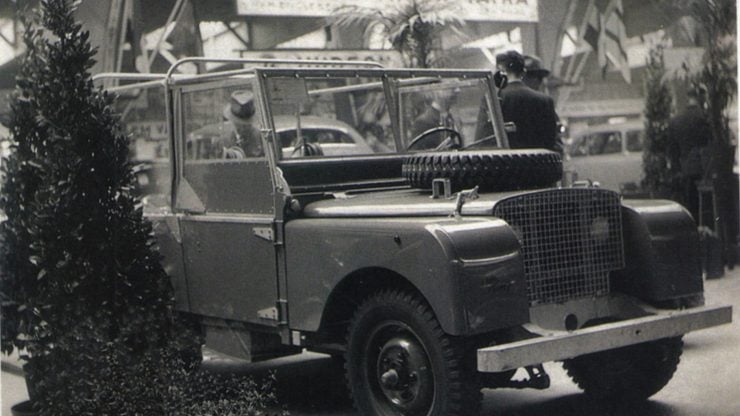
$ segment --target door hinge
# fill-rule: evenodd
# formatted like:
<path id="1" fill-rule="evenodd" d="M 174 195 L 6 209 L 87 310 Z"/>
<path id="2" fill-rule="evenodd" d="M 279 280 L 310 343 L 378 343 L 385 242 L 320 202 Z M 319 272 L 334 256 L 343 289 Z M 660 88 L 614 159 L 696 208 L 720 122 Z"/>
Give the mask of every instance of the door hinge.
<path id="1" fill-rule="evenodd" d="M 274 242 L 274 235 L 273 231 L 271 227 L 257 227 L 253 228 L 254 235 L 259 238 L 263 239 L 267 241 Z"/>
<path id="2" fill-rule="evenodd" d="M 264 319 L 268 320 L 277 321 L 279 317 L 278 316 L 278 311 L 277 307 L 269 307 L 271 308 L 262 309 L 257 312 L 260 319 Z"/>

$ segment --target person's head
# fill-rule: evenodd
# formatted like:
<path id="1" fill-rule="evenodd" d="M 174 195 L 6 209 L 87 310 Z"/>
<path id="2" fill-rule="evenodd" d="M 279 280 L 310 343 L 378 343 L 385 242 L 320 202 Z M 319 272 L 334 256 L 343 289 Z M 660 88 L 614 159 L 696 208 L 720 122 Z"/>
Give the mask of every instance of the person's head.
<path id="1" fill-rule="evenodd" d="M 509 79 L 521 79 L 525 70 L 525 65 L 523 56 L 518 52 L 514 50 L 509 50 L 509 51 L 496 55 L 496 66 L 507 75 Z"/>
<path id="2" fill-rule="evenodd" d="M 458 95 L 460 94 L 460 88 L 456 88 L 452 89 L 448 89 L 436 91 L 432 94 L 432 106 L 441 111 L 447 111 L 454 106 L 457 102 Z"/>
<path id="3" fill-rule="evenodd" d="M 251 126 L 255 113 L 254 95 L 251 91 L 243 90 L 233 91 L 230 97 L 230 100 L 223 110 L 223 114 L 226 119 L 232 122 L 234 128 L 238 131 L 243 128 Z"/>
<path id="4" fill-rule="evenodd" d="M 541 61 L 537 56 L 529 55 L 524 55 L 525 73 L 523 80 L 526 85 L 535 90 L 541 91 L 544 80 L 551 72 L 543 67 Z"/>
<path id="5" fill-rule="evenodd" d="M 698 89 L 690 88 L 687 92 L 687 106 L 699 106 L 701 102 L 701 96 L 700 98 L 701 93 Z"/>

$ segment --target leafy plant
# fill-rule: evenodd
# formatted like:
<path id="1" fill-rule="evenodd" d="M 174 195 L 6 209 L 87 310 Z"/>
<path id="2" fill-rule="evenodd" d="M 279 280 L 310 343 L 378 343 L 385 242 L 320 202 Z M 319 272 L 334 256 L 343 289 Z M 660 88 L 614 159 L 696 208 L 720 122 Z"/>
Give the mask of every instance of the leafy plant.
<path id="1" fill-rule="evenodd" d="M 680 195 L 681 183 L 678 146 L 668 136 L 667 131 L 672 109 L 672 99 L 666 78 L 666 72 L 663 57 L 663 47 L 659 45 L 650 51 L 646 68 L 645 87 L 645 107 L 644 111 L 645 125 L 645 143 L 643 155 L 643 163 L 644 177 L 642 181 L 642 187 L 655 195 L 674 199 Z"/>
<path id="2" fill-rule="evenodd" d="M 53 395 L 61 396 L 50 401 L 48 405 L 56 405 L 52 414 L 85 415 L 153 415 L 182 416 L 254 416 L 267 414 L 267 409 L 275 406 L 274 375 L 259 379 L 231 374 L 218 374 L 205 371 L 189 372 L 174 349 L 152 350 L 134 357 L 114 343 L 107 343 L 97 340 L 71 340 L 68 345 L 76 345 L 76 352 L 64 358 L 69 359 L 68 376 L 51 378 Z"/>
<path id="3" fill-rule="evenodd" d="M 709 145 L 710 153 L 710 160 L 706 177 L 712 180 L 716 197 L 719 220 L 719 233 L 723 241 L 726 260 L 730 265 L 734 265 L 736 254 L 736 242 L 738 229 L 737 194 L 737 184 L 733 175 L 734 152 L 731 134 L 726 110 L 736 95 L 737 89 L 736 22 L 736 2 L 732 0 L 706 0 L 689 2 L 688 9 L 700 25 L 706 36 L 707 42 L 702 69 L 691 79 L 694 88 L 705 92 L 706 101 L 703 106 L 712 132 L 712 138 Z"/>
<path id="4" fill-rule="evenodd" d="M 374 33 L 378 33 L 387 39 L 392 48 L 400 52 L 409 67 L 418 67 L 425 68 L 432 67 L 438 58 L 436 54 L 441 49 L 440 36 L 443 31 L 448 29 L 462 36 L 459 29 L 463 22 L 457 12 L 457 4 L 447 0 L 400 0 L 396 7 L 390 10 L 355 6 L 343 6 L 336 10 L 330 21 L 341 27 L 365 27 L 364 35 L 367 39 Z"/>
<path id="5" fill-rule="evenodd" d="M 113 97 L 93 86 L 89 71 L 94 62 L 88 35 L 74 19 L 71 4 L 64 0 L 43 0 L 39 11 L 26 19 L 24 37 L 26 49 L 11 105 L 11 154 L 3 165 L 5 179 L 0 196 L 0 207 L 8 218 L 0 226 L 0 294 L 2 301 L 2 351 L 7 353 L 18 347 L 26 361 L 26 374 L 40 414 L 101 414 L 99 406 L 125 406 L 108 414 L 155 414 L 137 408 L 140 402 L 129 391 L 120 389 L 122 378 L 157 393 L 156 380 L 138 376 L 133 365 L 145 357 L 163 355 L 180 347 L 171 341 L 177 329 L 172 311 L 173 297 L 168 277 L 160 265 L 151 226 L 143 217 L 140 204 L 132 194 L 134 179 L 128 159 L 128 141 L 111 106 Z M 106 357 L 114 356 L 121 363 L 121 378 L 109 377 Z M 99 404 L 106 391 L 129 395 L 127 399 Z"/>

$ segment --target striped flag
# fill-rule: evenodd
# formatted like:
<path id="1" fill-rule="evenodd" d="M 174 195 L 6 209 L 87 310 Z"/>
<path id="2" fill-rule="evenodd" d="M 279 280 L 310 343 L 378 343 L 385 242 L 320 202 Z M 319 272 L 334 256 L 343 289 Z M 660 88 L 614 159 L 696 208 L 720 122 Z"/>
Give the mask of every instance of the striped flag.
<path id="1" fill-rule="evenodd" d="M 590 0 L 586 9 L 583 26 L 581 33 L 584 41 L 590 45 L 594 51 L 598 51 L 599 47 L 598 45 L 601 34 L 601 15 L 598 9 L 594 4 L 594 0 Z"/>
<path id="2" fill-rule="evenodd" d="M 623 16 L 623 7 L 622 0 L 610 0 L 602 13 L 594 0 L 589 0 L 584 17 L 580 32 L 582 40 L 589 44 L 597 56 L 599 65 L 605 73 L 610 62 L 619 69 L 626 82 L 631 83 L 631 75 L 625 45 L 627 39 Z"/>
<path id="3" fill-rule="evenodd" d="M 604 14 L 603 25 L 603 33 L 601 37 L 603 41 L 603 53 L 610 62 L 619 69 L 623 77 L 627 83 L 631 83 L 631 72 L 626 51 L 625 44 L 627 38 L 623 15 L 623 9 L 622 0 L 611 0 Z"/>

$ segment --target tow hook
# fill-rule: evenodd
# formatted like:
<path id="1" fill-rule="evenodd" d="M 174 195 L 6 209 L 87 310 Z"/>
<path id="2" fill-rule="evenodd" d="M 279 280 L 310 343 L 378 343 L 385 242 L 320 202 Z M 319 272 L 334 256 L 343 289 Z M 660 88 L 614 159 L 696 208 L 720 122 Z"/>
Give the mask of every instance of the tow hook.
<path id="1" fill-rule="evenodd" d="M 528 383 L 530 388 L 539 389 L 545 389 L 549 388 L 550 384 L 550 377 L 546 372 L 541 364 L 537 364 L 539 365 L 525 367 L 529 377 L 529 380 L 525 380 L 525 383 Z"/>
<path id="2" fill-rule="evenodd" d="M 528 378 L 523 380 L 505 380 L 494 376 L 495 373 L 489 373 L 494 377 L 487 378 L 485 374 L 483 376 L 483 380 L 485 387 L 494 388 L 511 388 L 520 389 L 531 388 L 541 390 L 549 388 L 550 384 L 550 378 L 541 364 L 537 365 L 529 366 L 524 367 L 528 374 Z"/>

